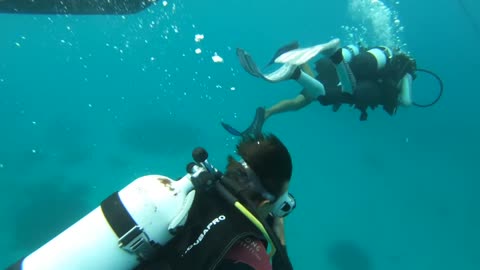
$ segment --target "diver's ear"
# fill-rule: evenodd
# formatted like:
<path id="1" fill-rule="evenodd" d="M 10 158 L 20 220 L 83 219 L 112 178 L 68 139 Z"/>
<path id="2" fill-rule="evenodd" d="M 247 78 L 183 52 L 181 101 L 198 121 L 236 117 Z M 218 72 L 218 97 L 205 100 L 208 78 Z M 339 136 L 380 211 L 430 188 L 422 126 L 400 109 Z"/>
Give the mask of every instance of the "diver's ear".
<path id="1" fill-rule="evenodd" d="M 260 216 L 258 217 L 266 218 L 272 210 L 273 206 L 272 202 L 269 200 L 265 199 L 265 200 L 260 201 L 257 207 L 257 214 Z"/>
<path id="2" fill-rule="evenodd" d="M 258 206 L 259 208 L 265 206 L 272 203 L 271 202 L 270 200 L 264 200 L 260 202 Z"/>

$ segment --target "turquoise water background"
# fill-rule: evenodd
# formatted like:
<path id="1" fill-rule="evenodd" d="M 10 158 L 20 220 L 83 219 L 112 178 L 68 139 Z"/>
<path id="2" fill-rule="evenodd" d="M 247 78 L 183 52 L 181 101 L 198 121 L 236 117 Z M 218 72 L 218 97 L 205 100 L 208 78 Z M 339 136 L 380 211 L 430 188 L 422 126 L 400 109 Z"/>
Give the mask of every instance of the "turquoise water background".
<path id="1" fill-rule="evenodd" d="M 368 43 L 378 39 L 368 22 L 379 18 L 365 12 L 348 10 L 352 1 L 283 0 L 173 1 L 151 7 L 142 13 L 126 16 L 62 16 L 0 15 L 0 228 L 0 266 L 5 266 L 30 253 L 96 207 L 106 197 L 142 175 L 154 173 L 176 178 L 184 175 L 193 147 L 202 146 L 209 150 L 211 162 L 221 169 L 226 165 L 226 156 L 234 151 L 235 140 L 220 127 L 220 120 L 239 128 L 248 127 L 257 106 L 269 106 L 282 99 L 295 96 L 300 88 L 292 82 L 271 84 L 248 75 L 240 66 L 235 55 L 235 47 L 245 48 L 261 64 L 266 63 L 278 47 L 294 40 L 307 47 L 339 36 L 345 44 L 352 39 L 342 26 L 367 27 L 369 33 L 362 36 Z M 474 16 L 468 17 L 457 1 L 437 0 L 403 0 L 398 3 L 383 1 L 398 17 L 404 30 L 398 35 L 415 58 L 419 67 L 431 69 L 442 76 L 446 91 L 438 104 L 430 108 L 403 108 L 392 118 L 380 109 L 370 113 L 368 121 L 359 122 L 359 112 L 345 107 L 336 113 L 315 103 L 298 112 L 274 116 L 265 124 L 265 131 L 274 133 L 287 145 L 293 158 L 294 168 L 291 190 L 299 206 L 286 222 L 288 250 L 296 269 L 338 269 L 331 262 L 333 257 L 350 263 L 344 270 L 389 269 L 425 270 L 480 269 L 480 156 L 480 110 L 478 106 L 479 34 L 471 23 L 480 21 L 478 0 L 462 1 Z M 414 84 L 414 99 L 426 103 L 435 97 L 438 84 L 429 76 L 420 74 Z M 216 53 L 223 58 L 224 63 L 214 63 L 211 57 Z M 195 34 L 204 34 L 204 40 L 195 43 Z"/>

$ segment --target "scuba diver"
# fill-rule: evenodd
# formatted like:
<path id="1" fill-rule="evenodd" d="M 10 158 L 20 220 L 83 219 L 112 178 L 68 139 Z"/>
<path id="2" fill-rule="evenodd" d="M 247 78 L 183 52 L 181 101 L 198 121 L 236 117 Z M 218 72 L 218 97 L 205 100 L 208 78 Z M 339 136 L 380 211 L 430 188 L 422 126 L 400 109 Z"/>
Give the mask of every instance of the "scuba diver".
<path id="1" fill-rule="evenodd" d="M 261 135 L 256 137 L 250 136 L 243 137 L 242 141 L 237 145 L 237 152 L 241 158 L 240 162 L 229 155 L 225 174 L 226 184 L 239 196 L 241 204 L 248 205 L 258 213 L 259 219 L 269 219 L 274 231 L 280 242 L 278 254 L 273 256 L 271 265 L 267 251 L 267 240 L 258 228 L 233 206 L 225 203 L 222 197 L 218 192 L 211 190 L 197 193 L 185 224 L 172 240 L 161 251 L 155 259 L 142 265 L 138 268 L 143 270 L 164 269 L 159 267 L 167 262 L 171 269 L 268 270 L 293 269 L 286 254 L 283 219 L 284 213 L 271 215 L 279 210 L 288 211 L 293 210 L 294 205 L 284 203 L 276 206 L 275 202 L 288 193 L 288 187 L 292 173 L 292 163 L 290 155 L 287 149 L 275 135 Z M 285 255 L 281 261 L 280 251 Z"/>
<path id="2" fill-rule="evenodd" d="M 156 0 L 0 0 L 0 13 L 29 14 L 48 14 L 93 15 L 116 15 L 137 13 L 147 8 L 158 1 Z"/>
<path id="3" fill-rule="evenodd" d="M 261 107 L 257 108 L 254 120 L 250 126 L 242 132 L 223 122 L 221 124 L 231 134 L 237 136 L 260 133 L 265 121 L 273 115 L 280 113 L 299 110 L 316 101 L 325 106 L 331 106 L 334 112 L 338 111 L 341 105 L 345 104 L 361 111 L 360 120 L 364 122 L 368 118 L 367 108 L 374 109 L 380 105 L 390 115 L 394 115 L 399 106 L 408 107 L 412 105 L 423 107 L 429 107 L 438 101 L 443 91 L 443 83 L 437 75 L 427 70 L 417 69 L 415 60 L 403 52 L 383 46 L 368 48 L 351 44 L 340 49 L 340 39 L 334 39 L 326 43 L 306 48 L 299 48 L 298 42 L 294 42 L 279 49 L 267 66 L 277 63 L 283 64 L 280 68 L 268 74 L 262 73 L 250 55 L 242 49 L 237 49 L 237 55 L 243 68 L 250 74 L 273 83 L 289 80 L 294 80 L 304 87 L 295 98 L 281 101 L 268 108 Z M 412 101 L 412 82 L 416 77 L 416 71 L 423 71 L 435 77 L 440 83 L 440 94 L 435 101 L 427 105 L 418 104 Z M 308 63 L 312 59 L 317 55 L 321 55 L 320 59 L 315 62 L 315 69 L 318 76 L 315 76 Z"/>
<path id="4" fill-rule="evenodd" d="M 192 154 L 194 161 L 187 165 L 187 175 L 175 181 L 162 175 L 147 175 L 137 179 L 118 192 L 114 193 L 104 200 L 101 205 L 31 254 L 21 259 L 7 269 L 11 270 L 46 269 L 94 269 L 179 270 L 184 269 L 241 270 L 293 270 L 287 254 L 284 230 L 284 218 L 296 208 L 295 199 L 288 191 L 293 166 L 289 151 L 275 135 L 262 135 L 256 136 L 243 136 L 236 148 L 239 159 L 229 155 L 225 173 L 220 172 L 207 159 L 209 154 L 202 148 L 196 148 Z"/>

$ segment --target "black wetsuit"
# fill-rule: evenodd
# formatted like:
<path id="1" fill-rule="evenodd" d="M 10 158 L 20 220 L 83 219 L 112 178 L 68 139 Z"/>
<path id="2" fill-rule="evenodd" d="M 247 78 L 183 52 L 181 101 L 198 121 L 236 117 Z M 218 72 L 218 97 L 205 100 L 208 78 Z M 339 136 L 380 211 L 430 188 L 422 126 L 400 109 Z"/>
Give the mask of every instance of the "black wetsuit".
<path id="1" fill-rule="evenodd" d="M 348 93 L 343 93 L 339 84 L 339 80 L 333 62 L 328 58 L 323 58 L 316 62 L 317 79 L 324 84 L 326 94 L 317 98 L 322 105 L 328 106 L 332 104 L 334 112 L 338 110 L 342 104 L 347 104 L 353 106 L 361 111 L 360 120 L 367 120 L 367 108 L 374 109 L 381 105 L 386 112 L 391 115 L 395 113 L 398 106 L 398 98 L 400 91 L 397 86 L 399 82 L 407 72 L 414 76 L 415 66 L 415 61 L 404 54 L 398 54 L 389 59 L 385 67 L 381 70 L 377 70 L 377 61 L 373 55 L 363 50 L 361 53 L 353 57 L 349 65 L 356 79 L 356 87 L 353 95 Z"/>
<path id="2" fill-rule="evenodd" d="M 166 246 L 161 248 L 154 260 L 142 264 L 135 270 L 181 270 L 185 269 L 220 270 L 228 269 L 233 270 L 253 270 L 253 268 L 247 264 L 236 263 L 232 261 L 225 259 L 225 256 L 234 244 L 247 237 L 254 239 L 260 240 L 265 244 L 264 238 L 260 231 L 241 213 L 233 206 L 227 203 L 219 194 L 212 190 L 205 192 L 197 192 L 185 225 Z M 293 268 L 289 261 L 285 262 L 279 256 L 275 255 L 272 262 L 273 270 L 292 270 Z M 286 247 L 282 248 L 286 253 Z"/>
<path id="3" fill-rule="evenodd" d="M 157 0 L 34 0 L 4 0 L 0 2 L 0 13 L 36 14 L 99 14 L 127 14 L 136 13 L 141 11 L 153 4 Z"/>

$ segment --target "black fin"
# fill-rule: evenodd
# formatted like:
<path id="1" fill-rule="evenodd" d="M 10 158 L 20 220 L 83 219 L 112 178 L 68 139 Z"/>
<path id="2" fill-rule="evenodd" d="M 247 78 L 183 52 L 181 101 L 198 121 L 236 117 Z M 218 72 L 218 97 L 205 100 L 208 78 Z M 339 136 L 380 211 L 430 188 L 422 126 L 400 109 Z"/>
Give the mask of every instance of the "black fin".
<path id="1" fill-rule="evenodd" d="M 258 107 L 260 108 L 257 108 L 255 117 L 253 121 L 249 127 L 245 130 L 242 132 L 239 131 L 228 124 L 221 122 L 222 125 L 225 130 L 231 134 L 235 136 L 242 136 L 242 137 L 251 135 L 256 136 L 262 135 L 261 134 L 263 125 L 265 121 L 265 109 L 262 107 Z"/>
<path id="2" fill-rule="evenodd" d="M 236 136 L 242 136 L 242 133 L 237 130 L 228 124 L 227 124 L 223 122 L 221 122 L 221 124 L 225 130 L 231 134 L 231 135 Z"/>
<path id="3" fill-rule="evenodd" d="M 264 77 L 262 73 L 259 69 L 258 67 L 249 53 L 244 50 L 240 48 L 237 48 L 236 53 L 241 65 L 244 69 L 246 71 L 253 76 L 262 78 Z"/>
<path id="4" fill-rule="evenodd" d="M 250 126 L 243 132 L 242 131 L 242 135 L 250 135 L 257 136 L 261 135 L 262 130 L 264 122 L 265 122 L 265 110 L 262 106 L 256 109 L 255 119 L 254 117 L 254 119 Z"/>

